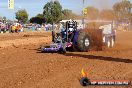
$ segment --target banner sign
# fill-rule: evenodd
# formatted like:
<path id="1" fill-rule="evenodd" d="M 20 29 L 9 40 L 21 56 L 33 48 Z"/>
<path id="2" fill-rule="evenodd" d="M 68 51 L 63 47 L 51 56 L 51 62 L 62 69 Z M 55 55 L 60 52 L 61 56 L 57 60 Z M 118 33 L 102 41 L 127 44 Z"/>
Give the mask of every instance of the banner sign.
<path id="1" fill-rule="evenodd" d="M 14 9 L 14 0 L 8 0 L 8 9 Z"/>

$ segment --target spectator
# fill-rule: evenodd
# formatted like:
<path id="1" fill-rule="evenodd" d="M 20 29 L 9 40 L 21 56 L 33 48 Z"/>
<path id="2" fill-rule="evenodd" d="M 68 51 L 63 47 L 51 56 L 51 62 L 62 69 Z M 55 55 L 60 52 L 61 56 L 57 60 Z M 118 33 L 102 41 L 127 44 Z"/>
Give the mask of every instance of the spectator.
<path id="1" fill-rule="evenodd" d="M 14 33 L 16 29 L 16 26 L 14 24 L 12 27 L 12 33 Z"/>
<path id="2" fill-rule="evenodd" d="M 35 25 L 33 23 L 32 27 L 32 31 L 35 31 Z"/>
<path id="3" fill-rule="evenodd" d="M 45 25 L 46 31 L 48 31 L 48 25 L 47 24 Z"/>
<path id="4" fill-rule="evenodd" d="M 46 24 L 42 24 L 41 30 L 42 28 L 42 30 L 46 30 L 45 25 Z"/>

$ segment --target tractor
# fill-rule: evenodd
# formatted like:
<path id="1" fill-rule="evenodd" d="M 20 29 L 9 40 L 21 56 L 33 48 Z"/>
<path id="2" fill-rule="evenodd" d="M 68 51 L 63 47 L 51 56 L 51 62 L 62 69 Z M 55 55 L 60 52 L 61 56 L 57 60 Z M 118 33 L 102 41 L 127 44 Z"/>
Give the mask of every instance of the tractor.
<path id="1" fill-rule="evenodd" d="M 78 24 L 77 21 L 71 20 L 67 20 L 69 21 L 63 22 L 63 27 L 61 27 L 61 31 L 59 33 L 55 33 L 54 29 L 52 32 L 52 44 L 51 42 L 50 46 L 45 47 L 41 47 L 41 52 L 53 52 L 66 53 L 66 51 L 76 51 L 85 52 L 90 50 L 93 45 L 93 41 L 92 34 L 89 32 L 85 32 L 84 30 L 86 29 L 78 28 Z M 101 30 L 97 30 L 99 35 L 101 35 L 100 41 L 102 42 L 100 43 L 105 43 L 109 48 L 111 44 L 111 41 L 112 40 L 112 45 L 113 43 L 114 45 L 114 38 L 111 37 L 114 35 L 110 34 L 103 34 L 103 31 Z M 106 29 L 106 27 L 102 26 L 101 29 Z M 94 39 L 94 41 L 99 41 L 95 39 Z M 109 39 L 110 39 L 111 39 L 110 41 Z"/>

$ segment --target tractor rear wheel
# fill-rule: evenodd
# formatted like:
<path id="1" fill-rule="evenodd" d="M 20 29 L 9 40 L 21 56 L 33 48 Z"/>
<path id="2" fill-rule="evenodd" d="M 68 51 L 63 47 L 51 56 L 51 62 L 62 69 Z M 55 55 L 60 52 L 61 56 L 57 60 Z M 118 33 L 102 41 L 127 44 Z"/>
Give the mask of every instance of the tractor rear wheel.
<path id="1" fill-rule="evenodd" d="M 77 40 L 76 41 L 77 45 L 77 49 L 82 52 L 85 52 L 89 50 L 91 45 L 91 43 L 90 36 L 84 32 L 82 31 L 81 30 L 78 34 Z"/>

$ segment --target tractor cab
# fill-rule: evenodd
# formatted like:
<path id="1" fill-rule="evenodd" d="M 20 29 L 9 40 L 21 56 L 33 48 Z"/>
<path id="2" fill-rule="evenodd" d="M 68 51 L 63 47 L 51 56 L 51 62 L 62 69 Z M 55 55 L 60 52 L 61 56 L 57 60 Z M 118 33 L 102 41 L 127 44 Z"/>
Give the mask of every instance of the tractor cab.
<path id="1" fill-rule="evenodd" d="M 71 20 L 64 20 L 66 21 L 61 21 L 60 24 L 60 31 L 59 33 L 55 33 L 55 31 L 52 31 L 52 44 L 51 42 L 50 47 L 46 48 L 48 47 L 42 47 L 41 50 L 43 52 L 59 52 L 64 53 L 68 50 L 73 50 L 77 49 L 79 51 L 88 51 L 90 47 L 90 36 L 84 32 L 80 30 L 77 28 L 78 24 L 77 21 Z"/>
<path id="2" fill-rule="evenodd" d="M 60 32 L 55 34 L 57 35 L 55 37 L 54 35 L 51 37 L 55 38 L 53 39 L 54 41 L 53 42 L 61 42 L 61 40 L 64 42 L 71 42 L 71 41 L 73 38 L 75 31 L 76 33 L 77 27 L 77 22 L 72 20 L 66 20 L 64 21 L 60 21 Z M 59 40 L 60 41 L 58 41 L 58 40 Z"/>
<path id="3" fill-rule="evenodd" d="M 73 28 L 72 26 L 74 25 L 74 28 L 76 25 L 76 29 L 83 29 L 83 25 L 82 20 L 73 20 L 69 19 L 71 20 L 63 20 L 59 22 L 60 24 L 59 30 L 60 28 L 60 30 L 68 28 L 66 26 L 66 24 L 69 24 L 68 27 Z"/>

